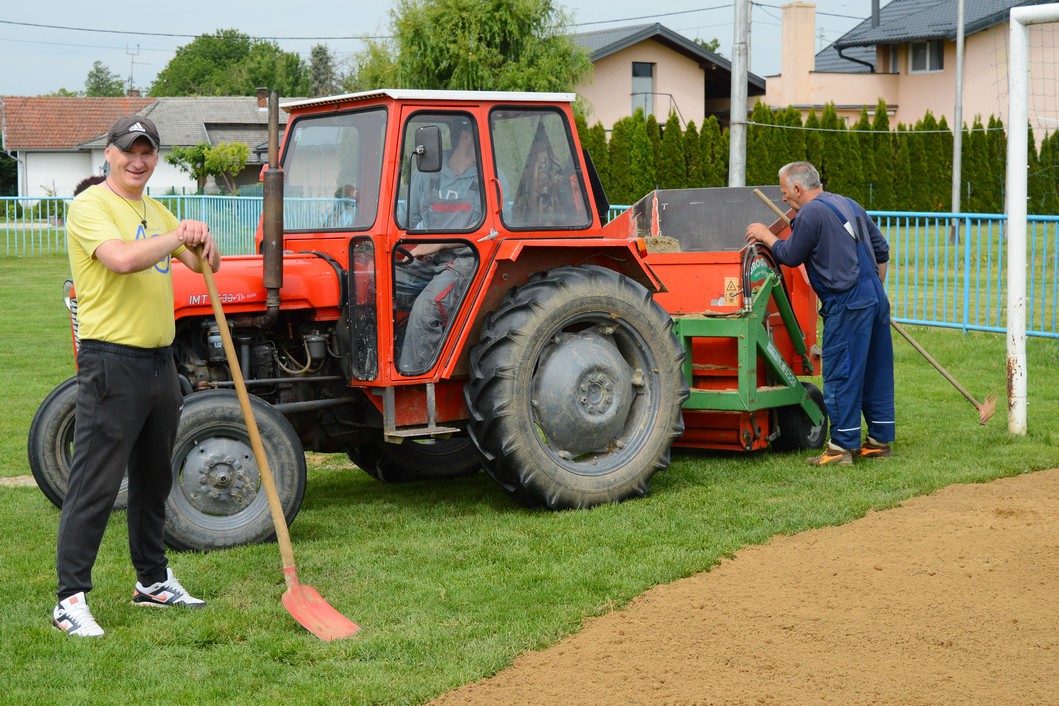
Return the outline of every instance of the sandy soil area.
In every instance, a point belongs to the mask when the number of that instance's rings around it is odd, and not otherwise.
[[[820,704],[891,704],[940,705],[1059,704],[1059,468],[978,485],[956,485],[839,527],[776,538],[763,546],[747,548],[713,570],[648,592],[621,611],[591,620],[582,631],[545,650],[526,654],[495,676],[441,696],[434,705],[750,704],[754,706]]]

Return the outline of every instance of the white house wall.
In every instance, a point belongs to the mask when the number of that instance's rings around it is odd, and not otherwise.
[[[92,174],[89,155],[85,153],[55,152],[27,152],[23,151],[19,153],[18,168],[19,193],[30,197],[59,196],[71,196],[74,188],[81,179]]]
[[[103,173],[104,151],[99,149],[88,152],[64,152],[20,151],[18,162],[18,174],[19,194],[33,198],[43,197],[52,194],[56,196],[71,196],[76,185],[84,178]],[[149,183],[148,190],[151,195],[163,195],[173,190],[177,193],[195,193],[197,185],[188,175],[165,161],[165,155],[170,151],[163,149],[159,157],[159,163]]]

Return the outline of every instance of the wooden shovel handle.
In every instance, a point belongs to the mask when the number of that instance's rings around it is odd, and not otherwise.
[[[209,295],[210,302],[221,334],[224,349],[243,415],[250,437],[251,444],[265,490],[275,529],[283,563],[285,579],[290,589],[292,581],[297,584],[296,572],[292,570],[295,565],[293,550],[284,513],[273,475],[270,468],[250,402],[234,345],[220,301],[211,266],[202,256],[201,249],[196,252],[199,258]]]

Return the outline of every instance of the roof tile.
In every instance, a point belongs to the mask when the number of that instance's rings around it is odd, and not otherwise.
[[[96,138],[102,139],[112,123],[119,117],[144,111],[154,103],[156,99],[137,97],[103,98],[83,97],[30,97],[6,96],[1,99],[3,114],[4,146],[5,150],[32,149],[69,150]]]

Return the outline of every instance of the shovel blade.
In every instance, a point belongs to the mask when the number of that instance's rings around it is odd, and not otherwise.
[[[315,589],[302,583],[289,588],[282,596],[282,603],[288,611],[302,626],[321,639],[327,641],[351,637],[360,631],[360,627],[351,621],[327,603]]]

